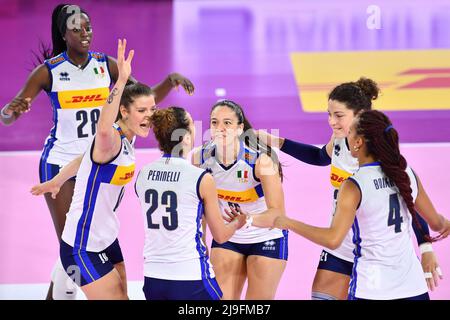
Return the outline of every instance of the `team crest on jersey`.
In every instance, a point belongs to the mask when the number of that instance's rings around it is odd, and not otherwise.
[[[242,183],[247,183],[248,181],[248,170],[238,170],[237,173],[237,177],[239,182]]]
[[[340,145],[337,145],[337,143],[334,147],[334,154],[337,156],[339,156],[341,149]]]
[[[60,75],[60,80],[63,81],[70,81],[69,74],[68,72],[61,72]]]

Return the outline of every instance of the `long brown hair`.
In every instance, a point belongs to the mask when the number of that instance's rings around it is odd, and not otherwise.
[[[236,115],[238,119],[238,124],[243,124],[244,126],[242,135],[240,137],[241,140],[244,140],[245,145],[257,152],[263,153],[272,158],[273,162],[277,164],[279,176],[283,182],[283,175],[282,166],[279,160],[277,155],[270,146],[261,141],[256,135],[253,130],[252,126],[246,117],[242,108],[240,105],[231,100],[225,100],[220,100],[215,103],[212,108],[211,113],[219,106],[225,106],[233,110]]]

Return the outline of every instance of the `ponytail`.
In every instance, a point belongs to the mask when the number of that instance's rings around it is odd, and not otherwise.
[[[415,224],[422,234],[427,242],[431,242],[436,241],[436,238],[432,238],[425,233],[419,222],[412,195],[411,182],[406,170],[407,166],[407,161],[400,152],[398,133],[387,116],[382,112],[375,110],[370,110],[364,112],[359,115],[356,130],[357,134],[363,136],[365,140],[367,148],[367,153],[374,156],[380,163],[381,168],[390,181],[392,181],[397,187],[401,196],[405,202]]]
[[[56,56],[67,50],[66,40],[64,40],[64,36],[67,26],[67,20],[76,12],[73,10],[69,10],[76,5],[62,4],[58,4],[54,9],[52,13],[51,29],[52,45],[53,46],[45,45],[41,40],[39,46],[39,55],[33,53],[39,64],[41,64],[46,60]],[[88,15],[86,11],[78,7],[80,12]]]

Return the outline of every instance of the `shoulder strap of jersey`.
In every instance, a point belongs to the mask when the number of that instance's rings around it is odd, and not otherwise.
[[[121,138],[122,139],[126,138],[126,137],[123,132],[119,125],[116,123],[114,123],[113,126],[119,133]]]

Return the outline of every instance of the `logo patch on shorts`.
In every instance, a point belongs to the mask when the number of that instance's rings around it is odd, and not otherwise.
[[[267,240],[269,241],[265,241],[263,244],[262,250],[267,251],[275,251],[276,249],[276,242],[273,240]]]
[[[104,264],[109,260],[106,254],[107,253],[101,253],[100,252],[99,257],[102,262],[102,264]]]

